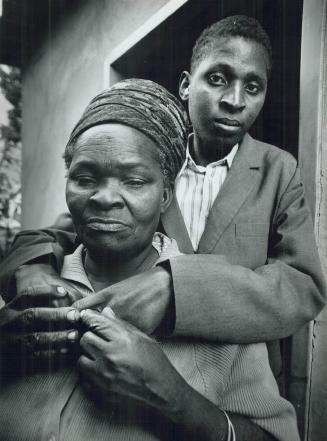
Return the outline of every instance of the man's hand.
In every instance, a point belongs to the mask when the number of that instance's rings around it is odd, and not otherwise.
[[[106,305],[110,306],[116,315],[122,319],[132,324],[144,332],[149,335],[153,334],[167,317],[167,313],[170,311],[173,300],[172,287],[172,281],[169,272],[161,267],[156,267],[148,271],[125,280],[102,290],[91,296],[82,299],[74,303],[73,307],[80,310],[88,308],[94,309],[100,306],[104,307]]]
[[[1,369],[5,372],[15,372],[26,373],[42,364],[46,364],[52,361],[59,357],[69,357],[76,352],[76,347],[78,347],[79,335],[77,328],[79,317],[78,311],[70,307],[51,308],[43,307],[36,307],[24,309],[20,309],[21,298],[18,297],[0,309],[0,349]]]
[[[61,279],[53,267],[49,264],[28,264],[18,268],[15,273],[17,296],[21,298],[21,302],[25,301],[29,302],[25,307],[27,308],[31,306],[59,307],[70,306],[73,302],[83,297],[78,290],[70,285],[67,281]]]
[[[13,370],[17,371],[17,365],[22,364],[22,370],[18,369],[22,374],[41,367],[50,363],[55,363],[58,358],[62,361],[64,356],[68,358],[77,352],[79,338],[78,325],[78,312],[69,306],[82,296],[79,291],[61,278],[49,264],[31,264],[21,266],[15,273],[17,292],[16,296],[0,310],[0,348],[2,364],[1,368],[6,372]]]

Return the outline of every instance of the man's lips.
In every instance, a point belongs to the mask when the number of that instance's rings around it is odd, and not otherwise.
[[[215,125],[218,126],[224,130],[229,132],[233,132],[237,131],[242,127],[242,123],[240,121],[232,119],[226,118],[218,118],[214,120]]]
[[[218,123],[220,123],[229,126],[237,127],[241,127],[243,125],[237,120],[235,120],[227,118],[218,118],[214,120]]]
[[[130,227],[125,223],[119,220],[113,219],[91,218],[85,222],[85,224],[88,228],[96,231],[109,232],[118,232],[126,229]]]

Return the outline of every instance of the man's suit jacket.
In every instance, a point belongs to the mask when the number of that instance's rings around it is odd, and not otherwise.
[[[176,318],[174,334],[201,337],[207,340],[241,343],[264,341],[281,338],[293,333],[302,325],[317,315],[326,301],[326,290],[316,246],[311,217],[304,196],[304,191],[295,159],[289,154],[273,146],[255,140],[249,135],[245,135],[225,181],[210,212],[205,230],[199,244],[198,251],[194,252],[183,220],[175,199],[162,218],[162,227],[167,235],[177,240],[180,250],[186,254],[169,260],[174,285]],[[54,255],[59,266],[64,252],[71,253],[76,235],[55,229],[19,233],[15,241],[11,253],[1,266],[0,277],[7,301],[15,292],[9,289],[9,283],[15,269],[27,261],[43,255]]]
[[[296,161],[290,154],[275,147],[258,141],[246,135],[233,162],[231,168],[210,212],[205,229],[195,256],[176,199],[162,218],[163,228],[168,236],[176,239],[181,249],[186,255],[170,261],[175,293],[176,311],[176,321],[175,332],[180,335],[200,335],[207,339],[218,338],[225,342],[250,342],[275,339],[289,335],[315,316],[322,307],[326,298],[326,289],[317,251],[310,213],[304,197],[304,191]]]

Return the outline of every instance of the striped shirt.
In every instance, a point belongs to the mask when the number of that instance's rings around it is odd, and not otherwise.
[[[192,135],[190,136],[186,154],[186,159],[175,181],[175,187],[176,197],[189,235],[194,249],[196,251],[202,235],[204,231],[209,213],[218,194],[224,182],[238,149],[238,144],[234,146],[228,155],[220,160],[209,164],[205,167],[196,164],[190,153],[190,144],[192,141]]]

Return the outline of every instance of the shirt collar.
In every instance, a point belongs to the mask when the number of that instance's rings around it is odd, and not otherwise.
[[[94,292],[93,288],[87,276],[84,267],[83,260],[83,256],[85,248],[83,244],[80,244],[76,249],[73,254],[67,255],[64,257],[64,261],[63,266],[61,272],[61,277],[68,280],[75,282],[87,287],[90,291]]]
[[[86,274],[84,266],[84,254],[86,249],[83,244],[80,244],[72,254],[65,256],[61,273],[61,277],[67,280],[69,280],[85,287],[90,291],[95,292]],[[160,262],[173,257],[180,255],[177,243],[174,239],[171,239],[159,232],[155,232],[152,242],[152,245],[156,250],[158,254],[158,259],[155,264],[156,265]]]
[[[191,155],[190,150],[190,145],[193,141],[193,135],[195,134],[191,133],[188,138],[186,153],[186,158],[180,171],[178,175],[179,177],[187,167],[191,168],[196,169],[203,172],[208,167],[214,167],[223,165],[227,165],[228,169],[231,167],[233,161],[236,154],[238,150],[239,144],[234,145],[231,151],[223,158],[215,162],[210,163],[206,167],[198,165],[194,160]]]

